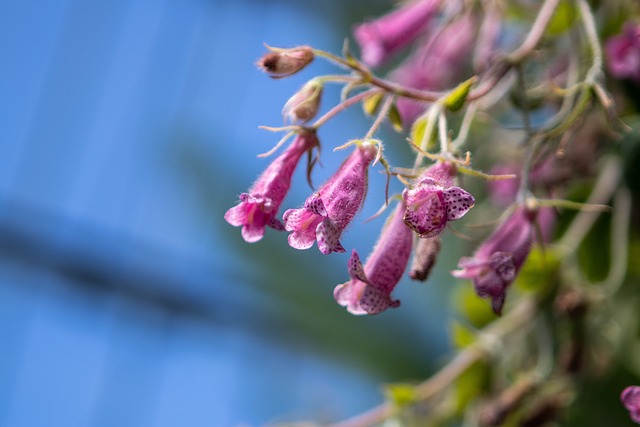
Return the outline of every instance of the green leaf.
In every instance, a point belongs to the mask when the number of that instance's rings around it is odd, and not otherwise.
[[[371,117],[375,114],[379,107],[383,96],[383,92],[378,92],[369,96],[364,100],[362,104],[364,112]]]
[[[545,292],[556,280],[557,273],[560,266],[560,258],[556,251],[550,248],[543,249],[539,246],[535,246],[531,251],[517,277],[515,284],[520,291],[539,293]]]
[[[396,383],[394,384],[388,384],[385,386],[384,393],[387,399],[397,407],[404,407],[415,403],[418,401],[418,397],[415,386],[410,384],[402,383]]]
[[[550,36],[558,36],[570,29],[575,24],[577,17],[576,8],[573,1],[562,0],[558,5],[546,29],[546,34]]]
[[[457,379],[455,383],[455,403],[458,413],[464,413],[468,405],[480,395],[489,387],[491,376],[490,366],[484,361],[476,361],[461,375]]]
[[[481,328],[496,319],[496,315],[492,311],[489,299],[484,299],[477,296],[470,281],[465,281],[463,285],[458,288],[459,289],[454,295],[454,304],[457,310],[475,328]]]
[[[454,112],[459,110],[463,107],[472,85],[476,82],[477,78],[473,77],[460,84],[450,92],[445,99],[444,102],[445,107]]]
[[[410,133],[410,140],[419,147],[422,143],[425,137],[425,133],[428,126],[428,120],[426,114],[416,119],[412,125]],[[437,145],[437,128],[434,127],[429,141],[426,148],[426,151],[431,151],[435,149]]]
[[[457,321],[454,320],[451,325],[451,338],[454,346],[458,349],[462,349],[468,347],[476,341],[476,336],[474,331],[470,328]]]
[[[403,126],[401,117],[398,109],[395,103],[394,102],[391,106],[390,111],[389,109],[388,117],[393,126],[394,130],[399,133],[403,132]]]

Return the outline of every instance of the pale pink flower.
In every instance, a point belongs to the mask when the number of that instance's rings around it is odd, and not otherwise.
[[[621,78],[628,78],[640,83],[640,25],[635,25],[629,22],[624,25],[620,34],[609,39],[606,43],[606,49],[607,63],[609,71],[614,77]]]
[[[640,424],[640,386],[628,386],[621,394],[621,400],[626,409],[630,411],[630,416],[632,420],[636,423]]]
[[[264,55],[257,61],[256,65],[273,78],[280,78],[287,77],[296,73],[301,70],[314,60],[315,55],[312,48],[308,46],[301,46],[292,48],[276,48],[268,47],[270,52]]]
[[[290,187],[292,176],[302,155],[318,145],[318,141],[315,132],[302,130],[287,149],[271,163],[259,177],[248,192],[240,195],[240,203],[226,212],[224,217],[227,222],[234,226],[242,226],[242,236],[246,242],[257,242],[263,237],[266,226],[279,230],[285,230],[282,222],[276,218],[277,212]]]
[[[357,252],[353,250],[348,263],[348,269],[351,280],[336,287],[334,291],[334,297],[339,304],[346,307],[349,312],[356,315],[367,314],[377,314],[391,307],[398,307],[400,302],[391,298],[390,294],[401,279],[410,256],[412,244],[412,231],[403,223],[404,205],[400,203],[384,228],[374,249],[363,267]]]

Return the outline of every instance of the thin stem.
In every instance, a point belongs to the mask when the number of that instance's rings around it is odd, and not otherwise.
[[[507,56],[507,61],[512,64],[518,64],[533,51],[542,37],[546,28],[550,21],[559,3],[559,0],[546,0],[543,4],[533,25],[527,36],[521,45]]]
[[[522,175],[518,195],[518,200],[521,201],[525,200],[529,194],[529,178],[533,162],[534,152],[536,144],[532,140],[533,133],[530,122],[529,103],[527,97],[526,82],[525,84],[523,69],[519,64],[516,68],[518,88],[520,93],[522,106],[521,110],[522,114],[523,126],[526,133],[526,142],[524,163],[522,169]]]
[[[602,50],[597,32],[593,14],[588,4],[585,0],[577,0],[577,4],[579,9],[583,24],[592,53],[593,57],[593,61],[592,65],[588,71],[586,76],[585,81],[593,84],[602,72],[602,66],[603,62],[602,55]]]
[[[606,278],[598,287],[601,288],[610,295],[614,294],[618,289],[624,280],[626,274],[628,262],[629,231],[632,207],[630,191],[626,187],[622,187],[617,191],[614,201],[614,211],[611,223],[612,230],[611,235],[611,266]]]
[[[480,339],[460,352],[444,367],[429,379],[416,387],[416,393],[420,400],[428,400],[448,387],[474,363],[491,353],[491,346],[495,344],[496,339]],[[518,330],[531,321],[535,314],[536,304],[533,299],[525,299],[505,315],[488,326],[481,334],[486,337],[497,338],[504,338],[511,333]],[[331,425],[328,427],[367,427],[379,424],[395,415],[397,408],[386,402],[352,418]]]
[[[312,127],[316,129],[323,125],[329,120],[349,107],[353,105],[374,94],[380,91],[377,89],[372,89],[353,96],[353,97],[347,99],[334,107],[326,113],[321,117],[315,121]]]
[[[459,151],[466,141],[468,136],[471,125],[475,117],[475,113],[477,112],[478,108],[477,102],[471,102],[466,109],[460,129],[455,139],[452,143],[451,146],[454,151]]]
[[[367,133],[363,139],[365,141],[372,138],[374,134],[387,116],[393,104],[394,100],[394,96],[388,96],[385,100],[379,111],[375,120]]]
[[[418,143],[419,152],[414,163],[414,171],[419,168],[425,156],[425,154],[428,150],[429,142],[431,141],[431,137],[435,128],[435,125],[439,114],[441,114],[441,108],[440,104],[436,103],[431,105],[427,113],[426,118],[427,121],[423,137],[421,141],[411,141],[415,144]]]
[[[438,128],[440,144],[440,154],[444,156],[449,153],[448,142],[448,135],[446,114],[443,110],[438,117]]]
[[[619,185],[621,167],[617,158],[609,156],[586,204],[604,204],[609,200]],[[594,212],[582,210],[577,215],[559,242],[558,247],[566,254],[574,253],[577,248],[590,230],[600,214],[600,212]]]

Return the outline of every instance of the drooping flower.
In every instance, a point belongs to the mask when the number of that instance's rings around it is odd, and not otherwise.
[[[435,237],[419,239],[416,247],[409,274],[412,280],[425,281],[428,277],[436,261],[441,248],[441,241],[439,236],[433,236]]]
[[[640,386],[630,386],[625,388],[621,394],[621,400],[626,409],[630,411],[630,416],[632,420],[636,423],[640,424]]]
[[[288,238],[290,246],[297,249],[309,249],[317,239],[319,249],[324,255],[333,252],[346,252],[339,240],[342,233],[362,206],[366,194],[367,184],[368,167],[375,157],[377,152],[376,144],[372,141],[356,142],[356,148],[352,153],[343,163],[339,169],[318,191],[307,198],[303,207],[298,209],[289,209],[284,214],[285,229],[292,232]]]
[[[319,81],[314,79],[308,82],[288,100],[283,109],[283,116],[291,122],[306,122],[313,118],[317,113],[318,111],[323,90],[323,85]]]
[[[381,65],[397,52],[412,43],[416,38],[422,34],[438,11],[441,0],[416,0],[380,18],[358,25],[354,30],[354,36],[361,49],[362,59],[365,64],[374,67]]]
[[[620,34],[609,39],[606,43],[606,47],[607,63],[609,71],[614,77],[621,78],[628,78],[636,82],[640,83],[640,25],[635,25],[629,22],[624,25]]]
[[[515,279],[530,251],[534,239],[535,225],[538,209],[524,205],[519,205],[514,211],[480,246],[476,251],[473,257],[461,257],[458,267],[462,269],[451,272],[454,277],[472,279],[477,296],[491,298],[493,311],[500,316],[505,299],[507,289]]]
[[[273,78],[280,78],[287,77],[298,72],[312,62],[315,56],[312,48],[308,46],[299,46],[292,48],[278,48],[268,47],[270,52],[264,55],[257,61],[256,65]]]
[[[438,235],[446,226],[448,221],[453,221],[461,218],[475,205],[475,199],[471,194],[459,187],[453,185],[453,178],[456,172],[455,165],[448,162],[439,162],[428,168],[415,183],[413,188],[404,190],[403,197],[406,207],[404,218],[405,223],[416,232],[422,238],[428,238]]]
[[[334,297],[339,304],[347,308],[349,312],[356,315],[369,314],[377,314],[391,307],[396,307],[401,303],[391,298],[390,294],[402,277],[410,256],[412,244],[412,231],[403,223],[404,205],[400,203],[384,228],[374,249],[363,267],[357,252],[353,250],[348,263],[348,269],[351,280],[336,287],[334,291]]]
[[[430,32],[426,41],[391,73],[391,80],[412,88],[424,90],[443,90],[448,89],[465,77],[465,66],[470,60],[476,34],[476,24],[474,16],[468,13],[442,28],[436,28]],[[404,123],[412,123],[425,109],[425,104],[408,98],[400,98],[397,104],[401,116]]]
[[[246,242],[257,242],[263,237],[266,226],[279,230],[284,230],[284,224],[276,217],[278,210],[290,187],[292,176],[302,155],[318,145],[318,140],[314,131],[301,130],[288,148],[269,165],[254,183],[248,192],[240,195],[240,203],[226,212],[224,217],[227,222],[234,226],[242,226],[242,236]]]

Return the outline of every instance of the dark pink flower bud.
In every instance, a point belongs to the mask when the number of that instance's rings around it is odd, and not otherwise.
[[[636,423],[640,424],[640,386],[628,386],[621,394],[621,400],[626,409],[630,411],[630,416],[632,420]]]
[[[367,314],[377,314],[391,307],[398,307],[400,302],[391,298],[390,294],[402,277],[410,256],[412,244],[412,231],[403,223],[404,205],[400,203],[384,228],[374,249],[363,267],[357,252],[353,250],[348,265],[349,273],[351,280],[336,287],[334,291],[334,297],[339,304],[347,308],[349,312],[356,315]]]
[[[354,37],[360,46],[362,59],[365,64],[374,67],[381,65],[397,52],[412,43],[418,36],[422,34],[438,11],[441,0],[416,0],[378,19],[361,24],[354,29]]]
[[[316,80],[312,80],[308,82],[288,100],[283,109],[283,116],[291,122],[306,122],[315,117],[319,109],[323,87],[322,83]]]
[[[472,279],[477,294],[481,297],[490,297],[492,301],[492,307],[495,314],[500,315],[505,300],[507,288],[515,279],[519,271],[530,252],[534,237],[537,209],[521,205],[480,245],[473,257],[464,257],[460,259],[458,267],[462,269],[451,272],[454,277]]]
[[[406,205],[404,220],[407,225],[419,234],[420,238],[428,238],[438,235],[446,226],[448,221],[453,221],[461,218],[474,206],[475,200],[473,196],[461,188],[453,185],[453,178],[456,172],[455,166],[448,162],[439,162],[428,168],[415,183],[412,189],[404,189],[403,198]]]
[[[377,146],[371,141],[365,141],[357,144],[355,149],[338,170],[320,189],[306,200],[303,208],[287,210],[284,214],[285,229],[292,232],[288,238],[290,246],[297,249],[309,249],[317,239],[319,249],[324,255],[333,252],[346,252],[339,241],[341,234],[362,206],[366,194],[367,186],[368,167],[375,157],[377,152]]]
[[[301,70],[313,61],[315,55],[312,48],[308,46],[301,46],[287,49],[267,47],[271,51],[258,60],[256,65],[273,78],[281,78],[289,76],[296,73]]]
[[[435,237],[419,239],[414,255],[409,275],[414,280],[425,281],[428,277],[436,261],[441,248],[441,241],[439,236],[433,236]]]
[[[318,141],[315,132],[302,130],[288,148],[268,166],[255,182],[248,192],[240,195],[240,203],[226,212],[224,217],[227,222],[234,226],[242,226],[242,236],[246,242],[258,242],[264,235],[265,227],[269,226],[277,230],[285,230],[280,220],[276,218],[277,212],[290,187],[292,175],[302,155],[318,145]]]
[[[640,84],[640,25],[635,25],[629,22],[624,25],[620,34],[609,39],[606,43],[606,49],[607,63],[609,71],[614,77],[631,79]]]

